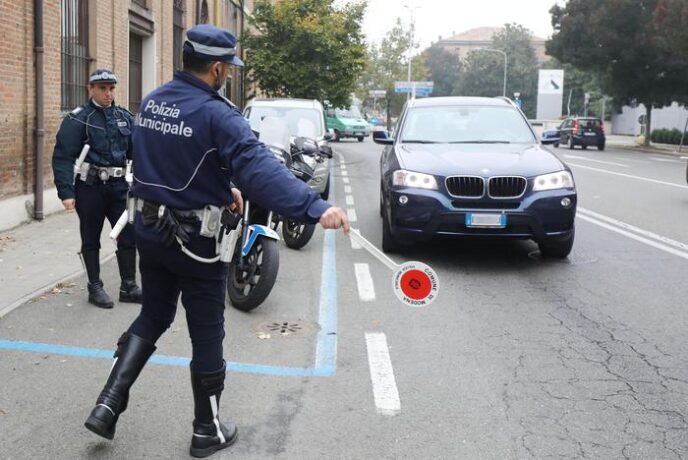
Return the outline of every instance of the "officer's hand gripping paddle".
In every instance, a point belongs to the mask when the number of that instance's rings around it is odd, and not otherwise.
[[[351,239],[355,241],[381,262],[393,271],[392,283],[394,291],[397,297],[401,302],[413,307],[423,307],[428,305],[436,299],[440,285],[438,276],[432,268],[422,262],[414,261],[406,262],[400,265],[396,263],[361,235],[359,231],[355,229],[351,229],[349,235]]]

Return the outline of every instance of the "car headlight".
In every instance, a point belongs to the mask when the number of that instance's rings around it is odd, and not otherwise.
[[[393,186],[402,186],[426,189],[434,190],[438,189],[436,180],[434,176],[427,174],[403,170],[396,170],[393,174]]]
[[[567,171],[559,171],[559,172],[536,176],[534,179],[533,191],[541,191],[567,188],[574,189],[575,187],[572,175]]]

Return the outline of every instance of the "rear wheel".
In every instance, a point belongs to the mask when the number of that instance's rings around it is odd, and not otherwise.
[[[600,152],[601,151],[605,150],[605,142],[602,142],[598,144],[597,148]]]
[[[570,136],[568,139],[568,146],[570,150],[573,150],[575,146],[573,138],[573,136]]]
[[[546,239],[538,242],[538,244],[542,257],[547,258],[553,258],[562,259],[567,257],[570,253],[572,249],[575,237],[575,231],[574,230],[567,238]]]
[[[364,141],[364,137],[362,136],[358,137],[357,136],[357,140],[360,142],[363,142]]]
[[[304,224],[288,219],[283,222],[282,228],[282,232],[285,243],[289,248],[295,249],[299,249],[305,246],[309,242],[313,235],[315,230],[315,224]]]
[[[341,138],[340,136],[340,132],[338,130],[334,130],[334,137],[333,141],[335,142],[339,142]]]
[[[585,150],[587,149],[587,145],[583,144],[585,145],[582,145],[582,149]]]
[[[230,265],[227,283],[227,293],[234,308],[244,311],[249,311],[259,306],[269,294],[275,282],[279,266],[279,249],[277,240],[261,237],[256,240],[248,254],[244,259],[243,267],[239,269],[239,261],[241,250],[241,238],[237,243],[237,247],[235,251],[235,258]]]
[[[556,142],[552,145],[556,148],[559,148],[560,146],[559,142]]]

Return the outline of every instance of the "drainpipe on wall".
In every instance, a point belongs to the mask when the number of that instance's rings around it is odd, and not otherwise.
[[[35,186],[34,209],[34,218],[37,220],[43,220],[44,216],[43,195],[43,175],[44,139],[45,135],[44,124],[44,67],[43,59],[44,55],[43,40],[43,0],[34,0],[34,37],[35,45],[34,49],[35,59],[35,118],[36,122],[35,131]]]
[[[244,32],[245,4],[244,6],[245,0],[240,0],[241,17],[240,30],[241,39],[240,48],[240,59],[244,62],[244,46],[243,44]],[[244,67],[240,67],[240,104],[242,111],[245,106],[245,99],[244,80],[245,78]]]

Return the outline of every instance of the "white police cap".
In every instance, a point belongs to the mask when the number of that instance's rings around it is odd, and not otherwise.
[[[184,43],[185,47],[190,47],[196,57],[206,60],[221,61],[238,66],[244,66],[243,61],[236,56],[236,38],[229,31],[207,24],[200,24],[188,30],[186,42]]]
[[[114,73],[107,69],[97,69],[90,75],[89,80],[89,84],[108,83],[117,84],[117,79]]]

